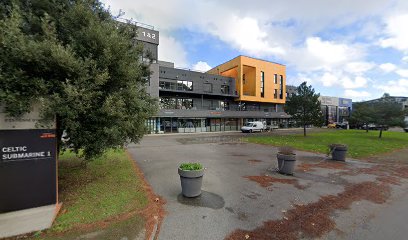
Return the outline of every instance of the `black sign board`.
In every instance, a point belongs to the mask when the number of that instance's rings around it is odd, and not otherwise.
[[[56,135],[55,130],[39,129],[31,129],[29,130],[0,130],[0,213],[13,211],[53,204],[56,204],[57,199],[56,160]]]
[[[151,29],[145,28],[138,26],[137,29],[137,35],[136,39],[142,41],[159,45],[159,32],[155,30]]]

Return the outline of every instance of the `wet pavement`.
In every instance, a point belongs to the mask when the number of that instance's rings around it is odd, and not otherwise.
[[[367,200],[353,200],[348,208],[330,211],[330,219],[334,219],[336,227],[318,237],[325,239],[404,239],[407,232],[404,217],[408,215],[408,182],[405,174],[396,168],[388,171],[378,169],[376,163],[349,159],[344,163],[327,161],[326,155],[297,151],[297,167],[293,176],[284,176],[275,171],[277,164],[276,157],[277,149],[271,146],[251,144],[243,141],[241,133],[228,134],[205,134],[161,136],[147,136],[140,144],[129,146],[128,150],[144,173],[153,190],[167,201],[166,208],[167,213],[162,224],[158,239],[224,239],[239,229],[248,231],[249,236],[267,221],[285,219],[286,213],[297,206],[301,206],[318,202],[322,197],[330,195],[337,196],[342,194],[346,189],[354,184],[374,183],[391,190],[384,203]],[[181,188],[177,168],[181,162],[201,162],[206,169],[203,180],[202,195],[196,198],[186,198],[181,195]],[[311,238],[306,234],[299,234],[303,238]],[[398,181],[398,184],[391,184],[392,181]]]

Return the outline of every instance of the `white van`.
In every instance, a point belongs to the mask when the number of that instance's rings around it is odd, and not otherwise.
[[[266,126],[266,124],[262,122],[258,121],[253,121],[255,122],[247,122],[241,129],[241,130],[243,133],[248,132],[250,133],[258,131],[261,132],[265,130]]]

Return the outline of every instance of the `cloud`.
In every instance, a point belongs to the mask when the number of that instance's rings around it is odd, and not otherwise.
[[[330,71],[343,68],[348,65],[348,71],[357,71],[366,70],[372,68],[371,64],[359,60],[365,55],[364,49],[361,47],[356,45],[332,41],[323,40],[319,37],[310,37],[305,40],[305,46],[301,48],[294,48],[291,53],[287,55],[287,61],[297,69],[301,71],[314,71],[323,70]]]
[[[408,69],[398,69],[396,72],[397,74],[401,76],[401,77],[408,78]]]
[[[401,58],[403,59],[400,59],[404,62],[408,62],[408,55]]]
[[[385,20],[386,26],[385,33],[387,37],[380,40],[380,45],[384,48],[386,48],[391,47],[401,51],[408,52],[408,27],[407,29],[406,24],[408,21],[408,14],[404,14],[400,15],[392,16]]]
[[[244,17],[242,18],[235,15],[229,15],[224,13],[224,15],[227,15],[222,22],[217,23],[217,25],[213,27],[208,29],[209,32],[216,36],[223,41],[227,43],[231,43],[234,47],[253,56],[269,56],[274,54],[281,55],[285,54],[284,48],[268,40],[268,36],[267,32],[263,30],[259,23],[256,19],[248,17]]]
[[[339,80],[337,76],[331,73],[327,72],[322,76],[321,81],[323,85],[323,86],[330,87],[336,84],[338,81]]]
[[[382,64],[378,67],[382,70],[387,73],[395,71],[397,68],[397,66],[391,63],[385,63],[383,64]]]
[[[345,67],[345,71],[353,74],[357,74],[359,75],[364,73],[370,70],[375,67],[375,63],[365,62],[359,61],[361,62],[351,62],[346,64]]]
[[[204,72],[205,72],[211,69],[212,67],[206,62],[200,61],[198,62],[192,66],[193,70]]]
[[[353,80],[348,77],[344,77],[344,78],[340,80],[343,86],[343,88],[347,89],[351,89],[367,87],[368,79],[365,78],[360,76],[358,76]]]
[[[386,82],[386,84],[384,84],[376,86],[376,88],[381,90],[385,93],[389,93],[390,95],[399,96],[406,96],[408,92],[408,79],[401,79],[394,81],[394,80]]]
[[[167,61],[175,63],[176,66],[179,67],[187,68],[189,65],[187,59],[187,53],[184,48],[182,44],[175,39],[176,38],[166,36],[165,34],[161,34],[160,37],[160,42],[158,52],[159,56],[159,60]]]
[[[366,91],[359,91],[347,89],[347,90],[344,91],[344,95],[345,97],[353,99],[353,103],[355,101],[365,100],[371,97],[371,93],[370,93]]]

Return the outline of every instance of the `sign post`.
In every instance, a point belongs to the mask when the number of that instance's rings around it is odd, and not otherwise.
[[[57,163],[56,159],[57,149],[57,141],[54,121],[49,122],[46,126],[40,126],[39,121],[41,120],[38,107],[34,107],[33,111],[19,118],[8,117],[4,110],[0,105],[0,238],[13,236],[26,233],[45,229],[50,227],[57,212],[58,195],[57,176]]]

